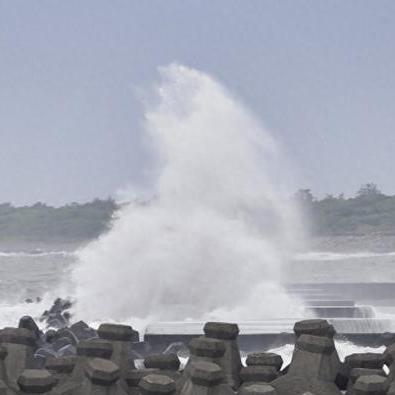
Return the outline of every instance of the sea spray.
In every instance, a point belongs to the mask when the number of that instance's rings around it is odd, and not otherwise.
[[[161,81],[155,90],[157,101],[145,113],[145,130],[155,157],[156,176],[151,200],[145,204],[131,202],[118,212],[109,232],[80,251],[73,275],[75,286],[76,316],[93,322],[109,320],[134,322],[142,320],[230,319],[235,321],[297,315],[297,304],[284,293],[280,285],[283,265],[298,247],[301,228],[297,211],[282,194],[288,178],[283,170],[284,159],[275,141],[244,106],[224,89],[216,80],[204,73],[176,64],[160,69]]]

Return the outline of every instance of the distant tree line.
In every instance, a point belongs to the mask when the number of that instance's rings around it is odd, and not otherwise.
[[[378,234],[395,235],[395,196],[389,196],[382,193],[375,183],[368,183],[361,186],[354,197],[349,198],[345,198],[343,194],[336,196],[328,195],[321,199],[316,199],[309,189],[300,189],[295,196],[301,207],[310,226],[310,230],[313,235],[353,235]]]
[[[109,229],[114,212],[119,208],[113,199],[96,199],[87,203],[73,203],[60,207],[52,207],[40,202],[30,206],[16,207],[9,203],[0,204],[0,242],[9,241],[35,241],[51,243],[62,242],[81,242],[93,239]],[[382,234],[395,235],[395,196],[388,196],[382,193],[374,183],[363,184],[354,197],[345,198],[343,194],[336,196],[328,195],[321,199],[315,198],[310,189],[301,189],[294,195],[300,206],[312,235],[362,235],[375,233]]]
[[[79,242],[92,239],[98,236],[108,228],[112,216],[117,207],[116,203],[111,199],[102,200],[96,199],[91,202],[81,204],[73,203],[60,207],[55,208],[39,202],[31,206],[16,207],[9,203],[0,204],[0,241],[31,241],[54,242]]]

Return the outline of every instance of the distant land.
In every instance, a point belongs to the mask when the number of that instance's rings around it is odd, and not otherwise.
[[[111,199],[102,200],[96,199],[91,202],[81,204],[73,203],[60,207],[52,207],[40,202],[30,206],[16,207],[9,203],[0,204],[0,247],[13,250],[19,245],[25,247],[31,245],[31,247],[44,245],[65,246],[69,245],[73,246],[82,244],[96,238],[108,229],[110,225],[112,216],[118,207],[116,203]]]
[[[87,203],[73,203],[60,207],[52,207],[40,202],[30,206],[16,207],[9,203],[0,204],[0,247],[20,245],[80,245],[96,238],[108,229],[111,223],[111,219],[119,206],[111,199],[96,199]],[[315,198],[309,189],[301,189],[293,196],[299,204],[306,220],[310,235],[320,240],[337,239],[351,240],[365,238],[373,239],[388,238],[395,241],[395,196],[388,196],[382,193],[375,184],[369,183],[361,187],[354,197],[346,198],[342,195],[336,196],[329,195],[321,199]]]
[[[300,189],[295,195],[306,221],[306,226],[311,237],[311,248],[323,251],[354,252],[358,251],[389,252],[395,251],[395,196],[390,196],[382,193],[374,182],[362,185],[353,198],[346,198],[341,194],[337,196],[329,195],[321,199],[315,198],[309,189]]]
[[[309,229],[312,236],[360,236],[376,234],[395,236],[395,196],[389,196],[382,193],[375,183],[369,183],[362,186],[356,193],[355,197],[349,198],[345,198],[343,194],[336,196],[328,195],[322,199],[316,199],[309,189],[302,189],[297,192],[295,196],[309,225]]]

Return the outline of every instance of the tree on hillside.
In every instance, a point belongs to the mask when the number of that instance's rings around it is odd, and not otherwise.
[[[357,193],[357,197],[360,198],[372,198],[376,197],[381,196],[383,195],[381,191],[379,189],[376,184],[372,183],[368,183],[361,186]]]
[[[295,196],[296,200],[300,203],[305,204],[310,204],[314,201],[314,197],[312,194],[310,189],[300,189],[296,192]]]

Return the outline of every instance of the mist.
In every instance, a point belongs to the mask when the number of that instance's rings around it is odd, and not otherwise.
[[[75,285],[76,314],[92,321],[136,319],[146,320],[225,319],[257,319],[295,314],[296,305],[281,289],[282,267],[300,245],[300,219],[297,211],[282,192],[287,175],[278,176],[281,166],[281,151],[270,133],[262,127],[257,119],[217,81],[205,73],[177,64],[172,64],[159,69],[161,80],[154,90],[155,99],[147,109],[145,115],[145,131],[155,154],[155,171],[158,175],[154,187],[154,198],[146,204],[130,203],[116,214],[110,231],[81,250],[73,274]]]

